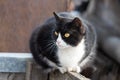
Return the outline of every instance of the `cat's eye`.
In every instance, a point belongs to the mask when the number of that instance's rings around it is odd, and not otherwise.
[[[58,36],[58,32],[55,31],[54,33],[57,37]]]
[[[64,36],[65,37],[67,38],[71,35],[69,33],[65,33]]]

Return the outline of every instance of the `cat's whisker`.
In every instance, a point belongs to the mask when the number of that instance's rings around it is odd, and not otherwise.
[[[47,51],[52,49],[52,48],[54,44],[55,43],[52,43],[45,48]]]
[[[54,45],[53,44],[50,52],[50,55],[54,50],[56,46]]]
[[[53,40],[44,40],[47,41],[48,44],[44,47],[47,48],[53,44],[55,44],[55,41]]]
[[[46,48],[45,47],[46,51],[49,51],[51,48],[51,46]]]
[[[44,47],[46,48],[52,45],[54,43],[49,43]]]

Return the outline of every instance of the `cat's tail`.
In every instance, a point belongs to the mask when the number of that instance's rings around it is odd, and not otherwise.
[[[76,12],[78,16],[78,14],[81,15],[88,15],[94,13],[95,10],[96,12],[96,6],[97,0],[72,0],[72,2],[70,2],[74,5],[72,9],[67,11],[71,11],[71,12],[76,14]],[[69,5],[71,6],[73,5]]]
[[[82,13],[86,12],[90,3],[90,0],[74,0],[73,2],[75,6],[73,7],[75,7],[74,10],[75,11],[79,11],[77,12]]]

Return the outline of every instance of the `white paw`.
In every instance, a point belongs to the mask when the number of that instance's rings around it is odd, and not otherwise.
[[[67,68],[68,72],[75,72],[80,73],[81,71],[80,67],[78,66],[74,66],[76,67],[69,67]]]
[[[73,70],[73,68],[71,67],[69,67],[67,68],[68,72],[72,72]]]
[[[64,74],[66,71],[67,73],[67,68],[63,67],[60,67],[58,68],[61,73]]]
[[[74,70],[76,71],[74,72],[80,73],[81,72],[81,68],[78,66],[76,66]]]

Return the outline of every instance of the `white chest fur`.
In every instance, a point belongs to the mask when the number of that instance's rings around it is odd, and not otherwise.
[[[82,39],[79,45],[75,47],[71,47],[66,49],[58,49],[58,57],[60,62],[63,67],[73,67],[78,65],[78,63],[83,57],[85,53],[85,41],[86,40]]]

